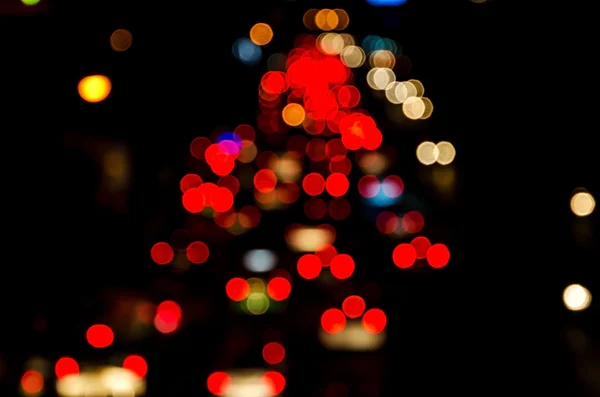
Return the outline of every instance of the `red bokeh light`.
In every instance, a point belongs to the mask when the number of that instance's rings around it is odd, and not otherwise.
[[[281,394],[285,388],[286,382],[285,377],[280,373],[276,371],[269,371],[263,375],[262,380],[268,387],[270,396]]]
[[[250,288],[249,284],[245,279],[239,278],[231,278],[226,285],[226,294],[231,300],[239,302],[247,298],[250,292]]]
[[[191,263],[197,264],[201,264],[207,261],[209,257],[210,253],[208,246],[204,242],[198,241],[190,243],[186,249],[186,255],[188,259]]]
[[[381,332],[385,329],[387,322],[387,318],[384,312],[380,309],[369,309],[364,315],[362,321],[362,325],[365,330],[370,333],[376,334]]]
[[[450,253],[448,248],[443,244],[435,244],[430,246],[427,252],[427,260],[429,264],[432,268],[440,268],[445,267],[448,263],[450,259]]]
[[[210,393],[217,396],[222,396],[226,394],[228,389],[231,385],[231,378],[227,373],[218,371],[220,372],[215,372],[210,375],[207,380],[207,387]]]
[[[297,269],[300,276],[308,280],[315,279],[320,275],[322,268],[322,264],[318,256],[311,254],[306,254],[299,258],[297,265]]]
[[[274,342],[270,342],[265,345],[262,352],[263,358],[268,364],[275,365],[281,363],[285,357],[285,349],[280,343]]]
[[[290,282],[286,278],[282,277],[275,277],[271,279],[267,285],[267,292],[270,298],[276,301],[280,301],[284,300],[288,298],[291,292],[292,287]]]
[[[325,180],[321,174],[315,173],[310,173],[305,176],[302,182],[302,187],[306,194],[313,196],[317,196],[324,192],[325,186]]]
[[[413,234],[420,232],[424,226],[424,218],[422,214],[417,211],[408,211],[402,218],[402,227],[405,232]]]
[[[154,324],[157,330],[162,333],[167,334],[174,332],[178,329],[182,316],[182,310],[180,306],[175,301],[167,300],[158,305],[154,322]]]
[[[349,278],[353,273],[355,269],[355,264],[353,259],[350,255],[346,254],[338,254],[331,260],[330,265],[330,271],[334,277],[341,280]]]
[[[331,334],[336,334],[343,331],[345,327],[346,323],[346,317],[342,311],[338,309],[333,308],[325,311],[321,317],[321,325],[324,331]]]
[[[363,298],[357,295],[353,295],[347,297],[342,304],[342,309],[345,314],[348,318],[354,319],[360,317],[364,312],[366,308],[366,304]]]
[[[39,372],[34,370],[30,370],[25,372],[21,379],[21,386],[22,390],[28,394],[35,394],[39,393],[43,390],[44,386],[44,379],[43,375]]]
[[[393,263],[398,267],[403,269],[411,267],[415,262],[417,256],[415,248],[411,244],[405,243],[397,245],[392,254]]]
[[[340,197],[344,195],[348,191],[349,187],[349,182],[345,174],[339,173],[334,173],[329,175],[325,182],[325,186],[327,191],[331,196],[336,197]]]
[[[421,236],[417,237],[415,237],[411,242],[410,244],[414,247],[416,254],[416,258],[418,259],[422,259],[426,258],[429,247],[430,249],[431,243],[430,241],[427,237]]]
[[[74,375],[79,374],[79,366],[76,360],[72,358],[68,357],[63,357],[56,361],[55,368],[55,373],[57,378],[60,379],[68,375]]]
[[[96,348],[105,348],[109,346],[113,343],[114,339],[114,334],[112,330],[109,326],[102,324],[97,324],[92,326],[87,330],[86,337],[88,343],[92,346]]]
[[[136,355],[130,355],[125,358],[123,364],[123,368],[127,369],[135,374],[137,377],[142,378],[146,376],[148,370],[148,366],[146,360],[142,356]]]
[[[164,242],[158,242],[152,247],[150,252],[152,260],[157,264],[164,265],[169,264],[173,260],[174,256],[174,252],[172,247],[168,243]]]

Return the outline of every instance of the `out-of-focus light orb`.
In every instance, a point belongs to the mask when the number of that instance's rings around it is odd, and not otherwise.
[[[252,314],[257,315],[264,314],[268,310],[270,302],[268,296],[263,292],[254,292],[249,295],[246,301],[246,306],[248,311]]]
[[[417,157],[418,161],[424,165],[430,165],[434,164],[437,160],[438,151],[437,153],[437,147],[435,143],[429,141],[425,141],[418,146],[416,152]]]
[[[81,98],[88,102],[93,103],[101,102],[107,98],[111,92],[112,86],[110,79],[108,77],[101,75],[92,75],[82,78],[78,85],[78,91]]]
[[[595,207],[595,199],[590,193],[586,192],[578,192],[572,196],[570,203],[571,211],[576,215],[580,217],[588,216],[594,211]]]
[[[315,17],[315,23],[317,27],[321,30],[326,31],[330,31],[337,28],[340,22],[338,14],[334,10],[328,9],[323,9],[318,11]]]
[[[388,86],[388,85],[396,80],[396,77],[393,71],[389,68],[373,68],[368,72],[367,77],[367,82],[370,87],[375,90],[385,90]]]
[[[343,37],[339,34],[335,33],[322,33],[317,39],[317,45],[320,50],[324,53],[328,55],[336,55],[341,53],[345,46],[345,42]]]
[[[291,103],[286,105],[282,112],[282,117],[285,123],[291,126],[298,126],[302,124],[305,118],[305,111],[303,107],[299,104],[295,103]]]
[[[21,1],[24,5],[31,6],[37,5],[40,1],[41,0],[21,0]]]
[[[253,66],[259,63],[262,57],[262,52],[261,48],[254,43],[248,38],[240,38],[234,42],[232,49],[233,55],[239,60],[243,63],[249,66]]]
[[[367,3],[373,6],[398,6],[404,4],[408,0],[367,0]]]
[[[251,41],[258,46],[263,46],[269,43],[273,38],[273,30],[268,24],[264,23],[257,23],[251,28],[249,36]]]
[[[579,311],[584,310],[590,306],[592,298],[590,291],[581,285],[577,284],[573,284],[564,289],[563,296],[563,301],[568,310],[575,311]]]
[[[425,104],[421,97],[414,96],[406,99],[403,103],[402,108],[404,115],[408,118],[412,120],[417,120],[421,118],[425,113]]]
[[[110,38],[110,44],[113,50],[120,52],[126,51],[132,44],[132,34],[128,30],[124,29],[116,29],[112,34]]]
[[[263,272],[267,272],[275,268],[277,260],[275,253],[269,250],[265,249],[255,249],[249,251],[244,255],[243,262],[246,269],[250,271],[259,273]]]
[[[363,65],[366,59],[366,55],[364,51],[361,47],[353,45],[346,46],[341,52],[340,57],[341,61],[348,67],[353,68],[357,68]]]
[[[442,141],[436,145],[437,152],[436,150],[438,164],[443,165],[447,165],[453,162],[456,155],[456,151],[453,145],[450,142]]]

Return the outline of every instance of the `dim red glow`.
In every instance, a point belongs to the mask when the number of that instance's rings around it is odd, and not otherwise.
[[[267,292],[270,298],[276,301],[281,301],[286,299],[289,297],[292,288],[290,282],[286,278],[282,277],[275,277],[270,280],[267,286]]]
[[[411,242],[410,244],[414,247],[416,254],[416,258],[418,259],[422,259],[426,258],[429,247],[430,249],[431,243],[430,241],[427,237],[421,236],[417,237],[415,237]]]
[[[148,366],[146,360],[142,357],[138,355],[130,355],[126,357],[123,363],[123,368],[127,369],[135,374],[137,377],[142,378],[146,376],[148,370]]]
[[[308,195],[313,196],[317,196],[321,194],[325,189],[325,180],[321,174],[315,173],[310,173],[305,176],[302,183],[302,188]]]
[[[86,337],[88,343],[92,346],[96,348],[105,348],[109,346],[113,343],[114,339],[114,334],[111,328],[106,325],[101,324],[97,324],[92,326],[87,330]]]
[[[254,185],[257,191],[263,193],[267,193],[275,189],[277,182],[277,178],[275,174],[272,170],[268,169],[261,169],[255,174],[254,179]]]
[[[341,280],[349,278],[353,273],[355,269],[355,264],[353,259],[350,255],[346,254],[338,254],[331,260],[330,267],[331,272],[334,277]]]
[[[311,254],[306,254],[299,258],[297,265],[297,269],[300,276],[308,280],[315,279],[321,274],[322,264],[318,256]]]
[[[327,212],[327,205],[323,199],[316,197],[312,197],[306,201],[304,207],[304,211],[306,216],[310,219],[314,220],[318,220],[324,218]]]
[[[223,372],[214,372],[208,377],[207,382],[207,387],[210,393],[217,396],[222,396],[226,394],[228,389],[231,385],[231,378],[227,373]]]
[[[430,246],[427,252],[427,260],[429,264],[432,268],[440,268],[444,267],[448,264],[450,257],[450,253],[446,245],[442,244],[435,244]]]
[[[397,245],[392,254],[393,263],[398,267],[403,269],[411,267],[415,262],[417,258],[417,254],[415,249],[412,244],[405,243]]]
[[[249,283],[245,280],[241,278],[233,278],[227,283],[226,288],[226,294],[231,300],[239,302],[247,298],[250,292],[250,288]]]
[[[424,226],[424,216],[417,211],[410,211],[405,214],[402,218],[402,227],[405,232],[413,234],[420,232]]]
[[[209,257],[210,252],[208,246],[204,242],[198,241],[190,243],[186,249],[186,255],[188,259],[191,263],[197,264],[201,264],[207,261]]]
[[[385,329],[387,322],[387,318],[384,312],[380,309],[369,309],[364,315],[362,321],[362,325],[365,330],[370,333],[376,334],[381,332]]]
[[[156,264],[163,265],[169,264],[174,258],[174,253],[172,247],[168,243],[164,242],[157,242],[151,249],[151,258]]]
[[[336,334],[341,332],[344,330],[346,323],[346,318],[343,312],[338,309],[333,308],[325,311],[321,318],[321,325],[324,331],[330,334]]]
[[[331,261],[338,253],[336,249],[333,245],[328,244],[324,244],[323,246],[318,249],[315,253],[315,255],[319,258],[321,262],[323,267],[326,267],[330,265]]]
[[[270,342],[265,345],[262,352],[263,358],[268,364],[275,365],[281,363],[285,357],[285,349],[280,343],[274,342]]]
[[[167,334],[174,332],[178,329],[182,316],[182,310],[180,306],[175,301],[167,300],[158,305],[154,322],[154,324],[157,330],[162,333]]]
[[[396,231],[398,227],[399,223],[398,216],[390,211],[384,211],[377,215],[376,222],[376,226],[379,231],[384,234],[390,234]]]
[[[44,378],[40,372],[34,370],[30,370],[25,372],[21,379],[21,387],[26,393],[31,394],[35,394],[39,393],[43,390],[44,386]]]
[[[74,375],[79,374],[79,366],[76,360],[72,358],[68,357],[62,357],[56,362],[55,367],[55,373],[57,378],[60,379],[68,375]]]
[[[265,384],[268,385],[270,395],[273,396],[282,393],[285,388],[286,380],[284,376],[280,373],[276,371],[269,371],[263,375],[262,379]]]
[[[348,318],[354,319],[360,317],[364,312],[366,308],[366,304],[363,298],[357,295],[353,295],[347,297],[342,304],[342,309],[345,314]]]
[[[200,186],[202,183],[202,179],[199,175],[195,174],[186,174],[180,181],[180,188],[183,193],[185,193],[188,189],[192,188],[196,188]]]

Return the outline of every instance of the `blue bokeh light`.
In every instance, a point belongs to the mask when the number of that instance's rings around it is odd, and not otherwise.
[[[241,149],[242,145],[242,139],[234,132],[223,132],[217,137],[216,142],[219,143],[223,141],[232,141],[236,143]]]
[[[408,0],[367,0],[367,3],[373,6],[398,6],[404,4]]]
[[[262,57],[262,51],[260,47],[255,44],[248,38],[240,38],[233,43],[232,50],[234,56],[243,63],[249,66],[253,66],[259,63]]]

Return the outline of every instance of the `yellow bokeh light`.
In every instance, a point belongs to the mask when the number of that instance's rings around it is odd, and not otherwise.
[[[564,289],[563,296],[563,301],[565,305],[569,310],[574,311],[580,311],[585,309],[589,307],[591,303],[592,297],[590,291],[584,287],[578,284],[573,284]]]
[[[253,43],[259,46],[263,46],[269,43],[273,38],[273,33],[272,29],[268,24],[264,23],[257,23],[251,28],[249,37]]]
[[[590,193],[586,192],[578,192],[572,196],[570,203],[571,211],[576,215],[582,217],[590,215],[594,211],[595,207],[595,199]]]
[[[417,120],[421,118],[424,114],[426,109],[425,103],[423,101],[420,97],[413,96],[408,98],[403,102],[402,107],[403,112],[406,117],[412,120]]]
[[[132,34],[128,30],[122,29],[116,29],[112,34],[110,38],[110,44],[113,50],[120,52],[126,51],[132,44]]]
[[[407,80],[409,81],[407,82],[412,83],[416,90],[416,92],[415,96],[420,97],[422,97],[424,94],[425,89],[423,84],[418,80],[414,79]]]
[[[323,9],[318,11],[315,17],[315,23],[317,27],[321,30],[326,31],[330,31],[336,29],[340,21],[338,15],[334,10],[328,9]]]
[[[310,9],[305,12],[305,13],[303,17],[303,22],[306,28],[310,30],[317,30],[318,28],[315,22],[317,13],[320,11],[316,9]]]
[[[454,159],[456,155],[456,151],[454,147],[450,142],[443,141],[436,144],[436,159],[439,165],[447,165],[451,163]]]
[[[395,81],[396,77],[393,71],[389,68],[372,68],[367,74],[367,82],[370,87],[375,90],[385,90],[389,85],[391,83]]]
[[[335,28],[335,30],[341,31],[342,30],[346,28],[349,24],[350,20],[349,16],[345,10],[341,9],[334,9],[333,11],[337,14],[338,20],[338,22]]]
[[[417,158],[419,162],[425,165],[429,165],[434,164],[437,160],[437,153],[438,155],[436,144],[432,143],[434,142],[425,141],[418,146],[416,152]]]
[[[423,114],[420,118],[420,119],[424,120],[429,118],[432,114],[434,109],[432,101],[429,98],[425,97],[420,98],[423,102],[425,106],[425,110]]]
[[[341,61],[347,66],[351,68],[357,68],[363,65],[366,59],[366,55],[364,51],[361,47],[353,45],[346,46],[341,52],[340,57]]]
[[[107,98],[111,91],[112,85],[110,80],[108,77],[101,75],[93,75],[82,78],[78,85],[78,91],[81,98],[88,102],[93,103],[100,102]]]
[[[282,117],[285,123],[291,126],[297,126],[301,125],[305,118],[305,113],[304,108],[299,104],[295,103],[291,103],[286,105],[282,112]]]
[[[336,55],[341,53],[345,46],[345,42],[343,37],[339,34],[335,33],[322,33],[317,39],[317,47],[324,53],[328,55]]]

